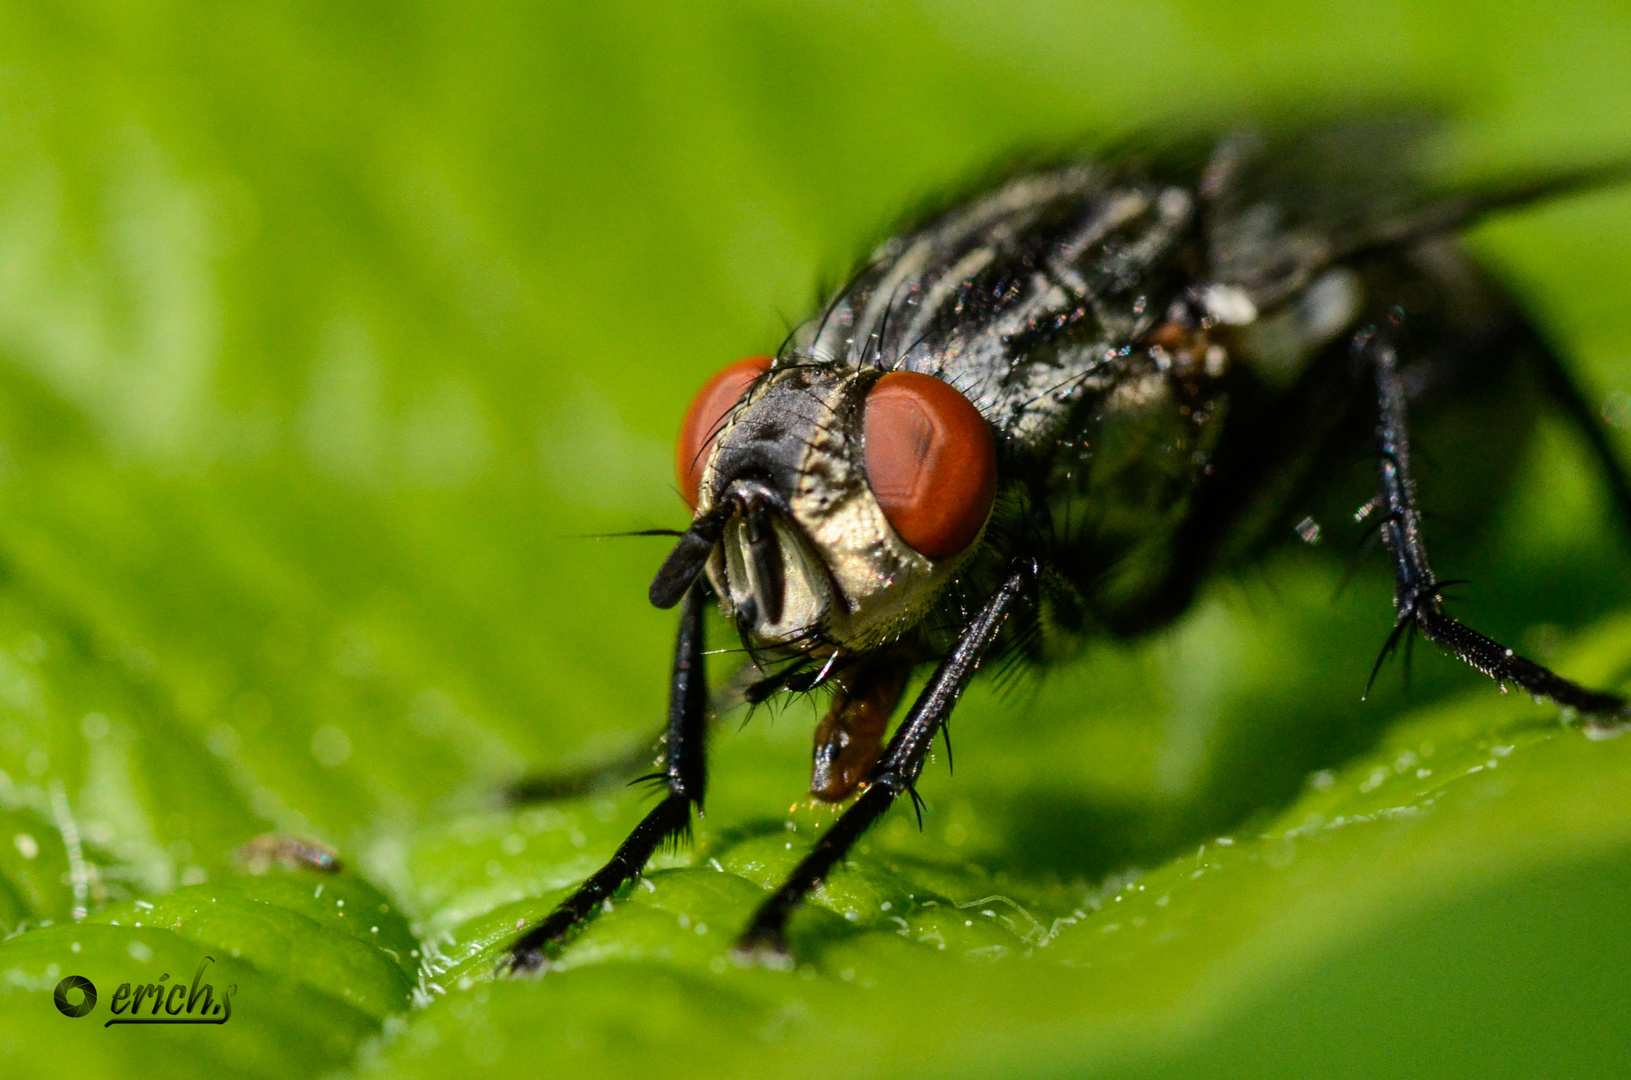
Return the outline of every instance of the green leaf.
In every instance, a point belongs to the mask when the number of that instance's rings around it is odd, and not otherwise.
[[[227,880],[215,884],[186,887],[152,901],[138,900],[100,910],[92,922],[134,927],[160,926],[215,952],[254,958],[259,968],[337,998],[378,1020],[406,1008],[417,969],[417,945],[401,915],[369,883],[347,875],[279,875],[271,877]]]
[[[669,1057],[706,1063],[715,1074],[823,1071],[835,1060],[863,1060],[877,1072],[982,1074],[1020,1052],[1041,1069],[1087,1060],[1137,1062],[1171,1040],[1202,1061],[1225,1057],[1236,1026],[1200,1051],[1182,1044],[1247,995],[1294,1007],[1302,993],[1283,984],[1311,959],[1338,950],[1334,980],[1348,976],[1402,912],[1426,912],[1454,897],[1451,935],[1465,932],[1468,901],[1496,886],[1497,904],[1523,898],[1527,882],[1604,861],[1623,882],[1631,872],[1631,741],[1594,743],[1558,726],[1528,702],[1492,703],[1482,695],[1395,724],[1373,750],[1339,770],[1316,773],[1305,796],[1247,833],[1215,837],[1149,871],[1075,889],[1011,880],[996,884],[977,867],[936,864],[934,833],[902,844],[890,829],[795,922],[794,944],[804,963],[794,976],[738,968],[726,959],[732,933],[809,844],[810,816],[788,819],[800,829],[704,831],[693,865],[655,871],[564,952],[559,970],[529,984],[487,981],[516,920],[541,915],[563,890],[498,907],[456,928],[440,980],[466,989],[462,1006],[419,1013],[373,1066],[391,1075],[443,1076],[466,1060],[507,1069],[545,1061],[557,1068],[612,1073]],[[472,866],[495,856],[479,835],[539,836],[537,811],[458,822]],[[1628,928],[1622,905],[1592,912],[1585,928],[1565,897],[1548,897],[1542,916],[1607,943]],[[1631,653],[1631,622],[1595,643],[1596,673]],[[1584,1046],[1587,1061],[1625,1035],[1631,1025],[1603,1015]],[[489,863],[489,876],[537,895],[533,880],[507,877],[516,860]],[[1499,978],[1499,967],[1476,957],[1461,959],[1461,978]],[[1535,988],[1509,987],[1495,999],[1509,1006]],[[1566,988],[1582,971],[1543,971]],[[1416,1035],[1442,1046],[1454,1030]],[[1417,986],[1400,1007],[1432,999]],[[1555,942],[1556,925],[1525,929]],[[1338,993],[1333,1008],[1360,1003]],[[1308,1063],[1282,1061],[1289,1076]],[[1510,936],[1516,919],[1495,924]]]
[[[1605,6],[1472,14],[1454,5],[932,5],[222,6],[46,2],[0,9],[0,932],[0,1073],[93,1075],[857,1074],[1585,1075],[1616,1072],[1631,1030],[1615,1005],[1631,955],[1631,740],[1596,742],[1423,650],[1407,693],[1393,668],[1359,701],[1392,609],[1378,559],[1346,573],[1361,530],[1330,518],[1323,547],[1281,554],[1242,579],[1214,582],[1177,624],[1146,642],[1093,644],[1072,664],[971,690],[956,714],[956,777],[943,753],[923,776],[924,828],[897,807],[792,924],[797,970],[738,969],[725,957],[734,933],[833,817],[806,804],[810,705],[726,717],[712,738],[709,810],[690,848],[663,856],[534,981],[493,980],[504,944],[607,858],[649,802],[617,786],[548,805],[502,809],[491,795],[526,770],[589,767],[641,748],[660,722],[673,624],[643,598],[662,542],[588,537],[682,522],[669,479],[672,430],[694,388],[726,361],[767,350],[900,211],[1020,148],[1169,123],[1190,127],[1395,98],[1446,110],[1445,174],[1480,178],[1626,156],[1631,19]],[[1589,683],[1624,686],[1631,666],[1631,574],[1601,486],[1575,438],[1522,388],[1495,388],[1416,433],[1436,567],[1474,582],[1455,609],[1479,628]],[[1631,204],[1619,190],[1575,198],[1481,226],[1469,242],[1524,299],[1612,423],[1625,419]],[[212,987],[237,986],[227,1023],[104,1027],[118,986],[189,984],[203,964]],[[340,872],[246,866],[241,845],[268,831],[331,844]],[[63,1016],[52,991],[74,973],[98,986],[93,1013]]]

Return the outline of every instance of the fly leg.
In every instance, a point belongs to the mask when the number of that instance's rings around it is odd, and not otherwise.
[[[1035,559],[1018,559],[999,588],[965,628],[952,652],[942,661],[889,742],[869,776],[865,792],[827,830],[786,881],[759,909],[734,948],[738,958],[774,967],[787,967],[791,960],[784,933],[786,921],[805,896],[825,879],[863,832],[886,811],[898,796],[908,792],[916,803],[915,785],[933,740],[990,647],[1014,603],[1035,580],[1039,571]]]
[[[1353,345],[1355,357],[1373,367],[1379,400],[1378,441],[1380,533],[1394,568],[1396,622],[1371,677],[1406,632],[1419,631],[1424,637],[1505,686],[1509,683],[1583,716],[1591,733],[1607,734],[1631,720],[1626,702],[1616,695],[1585,689],[1448,616],[1442,609],[1441,583],[1434,575],[1429,564],[1410,467],[1405,390],[1399,374],[1396,351],[1390,339],[1374,327],[1356,334]]]
[[[694,582],[684,595],[674,661],[664,770],[653,777],[664,782],[667,794],[634,829],[608,862],[543,920],[520,936],[510,947],[500,969],[513,974],[534,974],[548,965],[548,950],[559,944],[572,929],[585,920],[623,884],[640,874],[652,854],[664,843],[689,836],[691,807],[702,807],[706,781],[704,746],[708,714],[703,639],[704,585]]]

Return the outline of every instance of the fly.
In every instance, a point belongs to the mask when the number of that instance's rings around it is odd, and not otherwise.
[[[1237,133],[1201,146],[1083,160],[1017,174],[893,237],[776,355],[733,363],[702,387],[681,427],[675,466],[693,517],[649,586],[652,603],[681,612],[658,802],[603,868],[510,947],[505,967],[518,974],[543,969],[562,940],[641,870],[658,846],[685,837],[705,795],[704,607],[717,602],[764,674],[746,696],[831,684],[834,700],[816,732],[811,794],[848,805],[737,940],[737,957],[774,966],[791,962],[784,931],[790,914],[902,794],[911,798],[931,744],[982,661],[1009,652],[1044,663],[1084,637],[1146,633],[1179,616],[1205,580],[1312,523],[1293,510],[1326,485],[1332,459],[1368,444],[1378,459],[1375,494],[1360,512],[1374,522],[1393,567],[1395,623],[1382,655],[1416,633],[1498,682],[1558,704],[1591,734],[1610,734],[1631,718],[1622,698],[1580,687],[1449,616],[1428,554],[1412,477],[1407,411],[1432,394],[1526,364],[1587,439],[1628,522],[1631,487],[1582,396],[1516,303],[1463,252],[1453,234],[1486,214],[1626,176],[1625,168],[1585,170],[1469,191],[1435,191],[1411,168],[1423,130],[1405,122],[1309,130],[1274,139]],[[885,734],[914,668],[933,665],[932,675],[886,742]]]

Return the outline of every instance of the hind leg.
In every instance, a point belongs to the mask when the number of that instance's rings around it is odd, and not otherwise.
[[[1385,330],[1372,327],[1358,333],[1351,344],[1356,358],[1368,366],[1374,374],[1379,406],[1376,437],[1379,454],[1377,507],[1380,512],[1380,534],[1394,567],[1396,622],[1377,667],[1407,633],[1416,632],[1505,687],[1509,683],[1580,715],[1592,733],[1607,734],[1621,729],[1631,718],[1626,702],[1616,695],[1586,689],[1523,657],[1444,613],[1441,592],[1445,583],[1436,578],[1429,563],[1411,471],[1405,390],[1400,378],[1396,349]]]

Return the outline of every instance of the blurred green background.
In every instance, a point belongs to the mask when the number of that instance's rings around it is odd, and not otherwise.
[[[1593,744],[1425,650],[1407,694],[1395,672],[1358,700],[1390,618],[1389,583],[1376,556],[1339,592],[1356,533],[1329,521],[1326,542],[1214,587],[1172,631],[1006,689],[976,688],[957,714],[958,772],[929,768],[925,832],[895,813],[793,928],[804,966],[787,975],[725,965],[729,937],[829,815],[799,805],[808,772],[809,707],[722,724],[696,851],[669,858],[536,983],[489,982],[502,941],[605,858],[645,804],[620,788],[542,808],[499,810],[487,796],[523,770],[589,763],[637,746],[661,717],[673,619],[643,600],[662,541],[589,541],[584,533],[678,525],[669,444],[689,395],[721,364],[773,346],[901,211],[1013,151],[1155,127],[1424,104],[1450,117],[1434,167],[1467,178],[1631,156],[1631,11],[1621,4],[1442,3],[236,5],[120,2],[0,7],[0,929],[0,1071],[100,1076],[540,1073],[698,1075],[1618,1075],[1631,1029],[1619,995],[1631,966],[1631,740]],[[1448,419],[1421,440],[1439,571],[1474,580],[1457,611],[1578,678],[1623,684],[1631,659],[1631,564],[1572,434],[1543,419],[1534,438]],[[1631,192],[1585,195],[1479,227],[1470,242],[1520,295],[1612,420],[1631,416]],[[230,1025],[111,1029],[56,1013],[49,991],[68,972],[113,985],[191,972],[208,951],[240,988]],[[244,874],[234,850],[268,829],[317,837],[337,847],[348,872]],[[1499,495],[1457,483],[1499,465],[1515,478]]]

